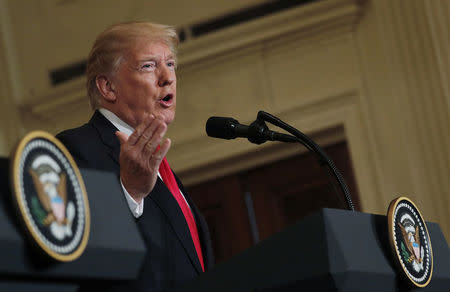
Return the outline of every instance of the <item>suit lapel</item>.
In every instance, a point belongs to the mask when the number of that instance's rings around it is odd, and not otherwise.
[[[113,160],[119,165],[120,143],[118,139],[114,133],[119,130],[98,111],[96,111],[89,122],[91,124],[96,128],[100,137],[103,142],[107,147],[108,153]]]
[[[182,212],[177,202],[169,190],[159,177],[152,192],[145,198],[144,207],[144,213],[145,211],[145,202],[151,200],[156,203],[168,219],[176,235],[182,244],[193,265],[196,269],[198,273],[202,272],[201,266],[190,234],[189,228]],[[118,129],[99,112],[97,110],[89,122],[96,128],[103,142],[107,147],[108,153],[117,164],[118,168],[119,166],[120,144],[115,134]],[[194,210],[192,209],[195,217],[197,217]],[[193,207],[192,203],[188,201],[191,207]],[[186,195],[185,191],[182,192]]]
[[[164,213],[167,217],[175,233],[182,244],[192,263],[196,269],[198,273],[202,273],[202,269],[190,234],[189,228],[186,221],[184,216],[177,202],[169,190],[159,177],[153,191],[146,199],[146,200],[150,199],[154,201]]]

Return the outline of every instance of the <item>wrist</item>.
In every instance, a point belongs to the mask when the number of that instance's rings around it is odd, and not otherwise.
[[[128,186],[123,182],[122,178],[120,178],[120,182],[123,190],[125,194],[137,204],[140,204],[145,196],[136,190],[133,189]]]

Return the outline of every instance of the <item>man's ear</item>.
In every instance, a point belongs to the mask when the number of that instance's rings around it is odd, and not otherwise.
[[[116,101],[116,95],[114,89],[114,87],[112,83],[108,77],[104,75],[100,75],[96,77],[96,85],[100,93],[105,100],[112,103]]]

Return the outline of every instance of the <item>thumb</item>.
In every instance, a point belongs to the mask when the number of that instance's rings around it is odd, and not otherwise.
[[[115,134],[119,140],[120,145],[122,145],[127,142],[128,138],[128,137],[129,136],[124,133],[120,131],[116,131]]]

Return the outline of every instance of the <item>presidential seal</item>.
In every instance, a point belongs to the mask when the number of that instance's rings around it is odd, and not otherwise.
[[[65,262],[74,260],[80,256],[85,249],[88,239],[90,227],[90,217],[89,206],[85,188],[81,175],[72,157],[66,148],[55,137],[48,133],[40,131],[36,131],[28,134],[20,141],[11,159],[10,171],[12,200],[16,205],[20,220],[23,224],[25,231],[34,242],[37,247],[53,259]]]
[[[405,197],[399,197],[391,202],[388,211],[388,221],[390,242],[395,262],[398,266],[401,272],[409,282],[418,287],[426,287],[431,280],[433,268],[433,257],[431,243],[426,225],[419,211],[413,202]]]

